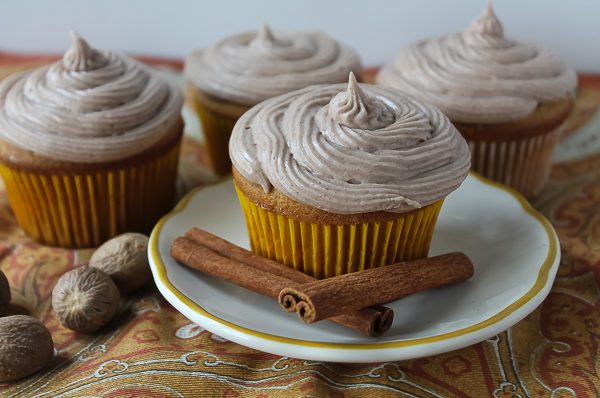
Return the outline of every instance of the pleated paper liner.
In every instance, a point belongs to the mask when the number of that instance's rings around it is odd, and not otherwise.
[[[533,198],[541,191],[548,181],[553,153],[561,134],[560,128],[548,133],[523,139],[500,142],[491,142],[468,140],[472,156],[472,169],[489,179],[511,186],[529,199]]]
[[[228,175],[231,171],[231,162],[228,149],[229,141],[234,125],[247,108],[231,104],[220,106],[220,104],[199,93],[197,89],[189,86],[187,97],[201,122],[205,140],[205,144],[208,151],[211,166],[218,175]]]
[[[563,133],[563,125],[573,108],[575,99],[570,97],[556,102],[540,104],[534,111],[524,118],[509,122],[496,124],[475,124],[456,122],[454,124],[468,142],[471,153],[471,168],[488,179],[510,186],[531,200],[539,194],[548,181],[553,153],[555,148]]]
[[[251,202],[243,192],[235,187],[246,219],[252,250],[256,253],[274,260],[317,278],[324,278],[391,264],[401,261],[427,257],[436,221],[444,199],[404,215],[400,214],[396,220],[358,224],[326,225],[300,221],[262,208]]]
[[[172,208],[179,153],[179,143],[161,154],[142,161],[138,164],[84,174],[37,173],[19,170],[4,164],[0,164],[0,173],[5,183],[8,198],[18,222],[28,235],[40,242],[48,245],[67,247],[95,247],[117,234],[133,231],[148,233],[159,218]]]

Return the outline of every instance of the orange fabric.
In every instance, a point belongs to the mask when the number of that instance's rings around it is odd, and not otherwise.
[[[542,397],[559,396],[600,397],[600,366],[597,361],[600,349],[600,151],[600,122],[600,76],[584,75],[577,105],[562,150],[586,155],[572,157],[554,166],[550,183],[535,204],[554,224],[562,242],[563,260],[552,292],[537,310],[510,329],[487,341],[453,352],[414,360],[376,364],[330,364],[279,357],[250,349],[222,339],[193,324],[171,307],[152,286],[127,299],[123,312],[107,327],[95,335],[78,335],[60,326],[51,308],[50,299],[54,283],[62,273],[88,260],[92,250],[73,251],[40,246],[26,237],[15,221],[4,192],[0,191],[0,267],[9,276],[15,307],[21,306],[44,322],[51,330],[58,354],[51,365],[33,376],[13,384],[0,385],[0,395],[26,397],[263,397],[381,397],[404,396],[429,397]],[[189,137],[184,140],[180,177],[185,192],[207,176],[202,167],[204,154],[196,141]],[[34,57],[14,58],[0,53],[0,78],[13,71],[39,64],[40,60]]]

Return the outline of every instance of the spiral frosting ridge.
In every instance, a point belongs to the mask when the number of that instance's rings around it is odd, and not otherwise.
[[[538,45],[518,42],[505,37],[503,28],[493,9],[490,1],[483,12],[464,32],[420,41],[403,49],[391,63],[385,65],[378,74],[377,83],[400,89],[438,107],[453,121],[472,123],[497,123],[510,122],[527,116],[540,104],[554,102],[573,96],[577,86],[576,72],[552,51]]]
[[[17,146],[54,159],[76,162],[90,163],[117,160],[132,156],[153,146],[180,120],[180,111],[183,99],[178,89],[170,84],[154,71],[124,55],[91,48],[84,39],[73,33],[73,45],[60,60],[47,66],[9,77],[0,83],[0,137]]]
[[[264,101],[243,115],[234,128],[230,142],[230,153],[234,166],[244,178],[262,186],[266,193],[273,187],[293,200],[332,213],[347,214],[380,211],[405,212],[433,203],[457,188],[467,175],[470,165],[470,156],[467,144],[447,118],[435,107],[416,101],[397,90],[364,84],[358,85],[351,75],[349,84],[319,85],[303,89]]]
[[[356,52],[325,34],[318,32],[296,33],[272,32],[266,24],[257,32],[243,33],[229,37],[208,48],[192,52],[186,60],[185,75],[200,89],[219,98],[250,106],[266,99],[315,84],[345,82],[350,71],[358,72],[361,68],[360,61]]]

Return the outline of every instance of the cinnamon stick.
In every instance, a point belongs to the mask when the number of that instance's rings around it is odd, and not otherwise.
[[[283,277],[297,283],[306,283],[315,281],[316,278],[267,258],[261,256],[234,244],[207,231],[197,228],[192,228],[186,232],[185,236],[194,241],[209,248],[219,254],[259,270]],[[353,313],[344,314],[342,319],[333,319],[333,321],[343,325],[354,329],[356,325],[363,324],[367,319],[368,322],[377,321],[374,325],[375,330],[381,330],[376,334],[381,334],[389,329],[393,321],[393,312],[390,308],[380,305],[375,305],[370,308],[363,309]],[[295,302],[287,300],[285,310],[289,312],[295,312]],[[373,311],[381,314],[381,318],[376,314]]]
[[[171,246],[171,256],[176,260],[192,268],[199,270],[255,292],[277,299],[279,292],[284,288],[290,286],[300,286],[300,283],[280,275],[288,274],[287,270],[274,270],[284,265],[276,263],[277,267],[267,261],[256,268],[238,260],[244,252],[234,249],[238,247],[226,241],[232,251],[231,257],[226,257],[206,246],[186,236],[177,238],[173,242]],[[393,319],[393,311],[383,306],[383,310],[366,309],[338,315],[330,320],[370,336],[376,336],[390,329]],[[260,263],[259,259],[267,260],[253,254],[253,262]],[[272,267],[275,273],[263,271]],[[306,279],[303,277],[295,276],[295,280]],[[218,238],[209,241],[221,243]]]
[[[474,274],[473,265],[467,256],[462,253],[455,252],[434,257],[370,269],[363,271],[320,280],[305,284],[287,287],[281,290],[278,300],[281,307],[285,308],[288,302],[293,301],[296,305],[296,312],[305,323],[312,323],[341,314],[353,311],[376,304],[390,302],[420,291],[463,281],[468,279]]]
[[[274,261],[258,255],[204,230],[197,228],[192,228],[186,232],[185,237],[207,247],[221,255],[244,264],[252,267],[258,270],[283,277],[297,283],[306,283],[314,281],[316,279],[308,275]]]
[[[242,287],[270,297],[277,297],[280,290],[279,287],[289,285],[294,286],[295,284],[288,279],[272,274],[255,269],[226,257],[223,257],[207,247],[199,244],[186,237],[179,237],[174,240],[171,247],[171,256],[176,260],[184,264]]]

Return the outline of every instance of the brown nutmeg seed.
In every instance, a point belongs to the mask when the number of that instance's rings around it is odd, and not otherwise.
[[[151,273],[147,256],[148,237],[142,234],[136,233],[125,233],[107,241],[98,248],[93,254],[89,262],[90,266],[101,270],[111,277],[121,292],[126,293],[133,292],[149,282],[151,278]]]
[[[4,273],[0,270],[0,316],[5,312],[9,305],[11,300],[11,293],[9,284],[7,279]]]
[[[0,318],[0,382],[16,380],[34,373],[46,366],[52,360],[54,352],[54,345],[50,332],[40,321],[33,317],[22,315],[14,315]]]
[[[66,327],[77,332],[88,333],[96,331],[108,323],[116,314],[120,307],[120,294],[114,282],[101,270],[87,266],[83,266],[74,269],[62,275],[57,282],[52,293],[52,306],[61,324]]]

